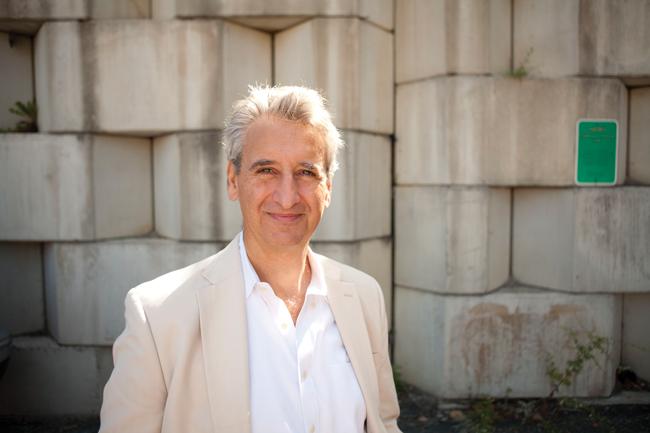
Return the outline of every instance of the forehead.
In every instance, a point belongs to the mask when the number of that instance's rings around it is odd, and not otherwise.
[[[325,145],[323,137],[316,128],[296,122],[272,117],[262,117],[255,120],[247,129],[242,151],[244,159],[256,158],[271,155],[299,156],[303,158],[308,157],[313,160],[324,160],[325,154]]]

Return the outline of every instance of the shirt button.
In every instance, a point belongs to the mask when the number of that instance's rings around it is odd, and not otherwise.
[[[308,373],[305,369],[304,371],[303,369],[301,377],[303,381],[305,381],[308,375]]]
[[[311,425],[309,429],[309,433],[314,433],[315,431],[315,426],[313,425]]]
[[[281,328],[284,332],[288,327],[287,323],[283,323],[281,324]]]

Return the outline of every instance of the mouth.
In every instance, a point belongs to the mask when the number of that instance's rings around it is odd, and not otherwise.
[[[297,221],[302,218],[303,214],[299,214],[279,213],[271,213],[269,212],[268,214],[273,220],[284,223],[291,223]]]

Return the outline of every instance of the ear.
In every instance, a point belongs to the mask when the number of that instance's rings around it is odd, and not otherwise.
[[[236,172],[236,168],[231,161],[228,161],[227,168],[227,186],[228,196],[230,200],[234,201],[238,200],[238,176]]]
[[[331,203],[332,183],[332,179],[329,175],[326,181],[326,191],[325,204],[325,208],[329,207],[330,203]]]

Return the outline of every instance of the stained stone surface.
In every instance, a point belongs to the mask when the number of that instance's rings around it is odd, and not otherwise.
[[[0,134],[0,210],[0,240],[32,241],[57,240],[89,240],[105,238],[142,235],[152,231],[151,142],[147,139],[83,134]]]
[[[510,226],[510,190],[505,188],[415,186],[397,186],[395,190],[395,281],[396,285],[440,293],[467,294],[488,292],[505,283],[509,276]]]
[[[54,132],[87,131],[152,136],[180,130],[197,130],[221,128],[232,104],[246,93],[248,84],[269,82],[271,77],[271,35],[219,20],[98,20],[86,22],[53,22],[44,24],[36,38],[35,62],[36,78],[36,95],[39,102],[40,130]]]
[[[553,361],[559,369],[563,369],[568,361],[576,357],[576,346],[573,342],[574,336],[582,344],[589,344],[593,335],[606,338],[605,353],[595,352],[595,362],[587,362],[568,388],[563,386],[557,396],[591,397],[608,397],[613,389],[620,356],[621,296],[598,294],[580,295],[551,292],[519,287],[504,289],[482,296],[439,295],[397,286],[395,297],[395,326],[396,340],[394,364],[398,366],[403,379],[441,398],[478,398],[482,397],[513,398],[547,397],[552,389],[547,371],[549,359]]]
[[[575,170],[576,122],[580,119],[613,119],[619,122],[617,184],[624,183],[626,167],[627,120],[628,106],[627,89],[618,79],[521,79],[481,76],[455,76],[438,78],[401,85],[397,89],[396,120],[396,178],[398,184],[423,184],[506,185],[510,186],[531,185],[571,186],[575,183]]]
[[[513,277],[522,283],[559,290],[583,293],[592,292],[620,293],[629,292],[650,292],[650,196],[650,187],[621,187],[617,188],[533,189],[515,189],[513,203]]]

